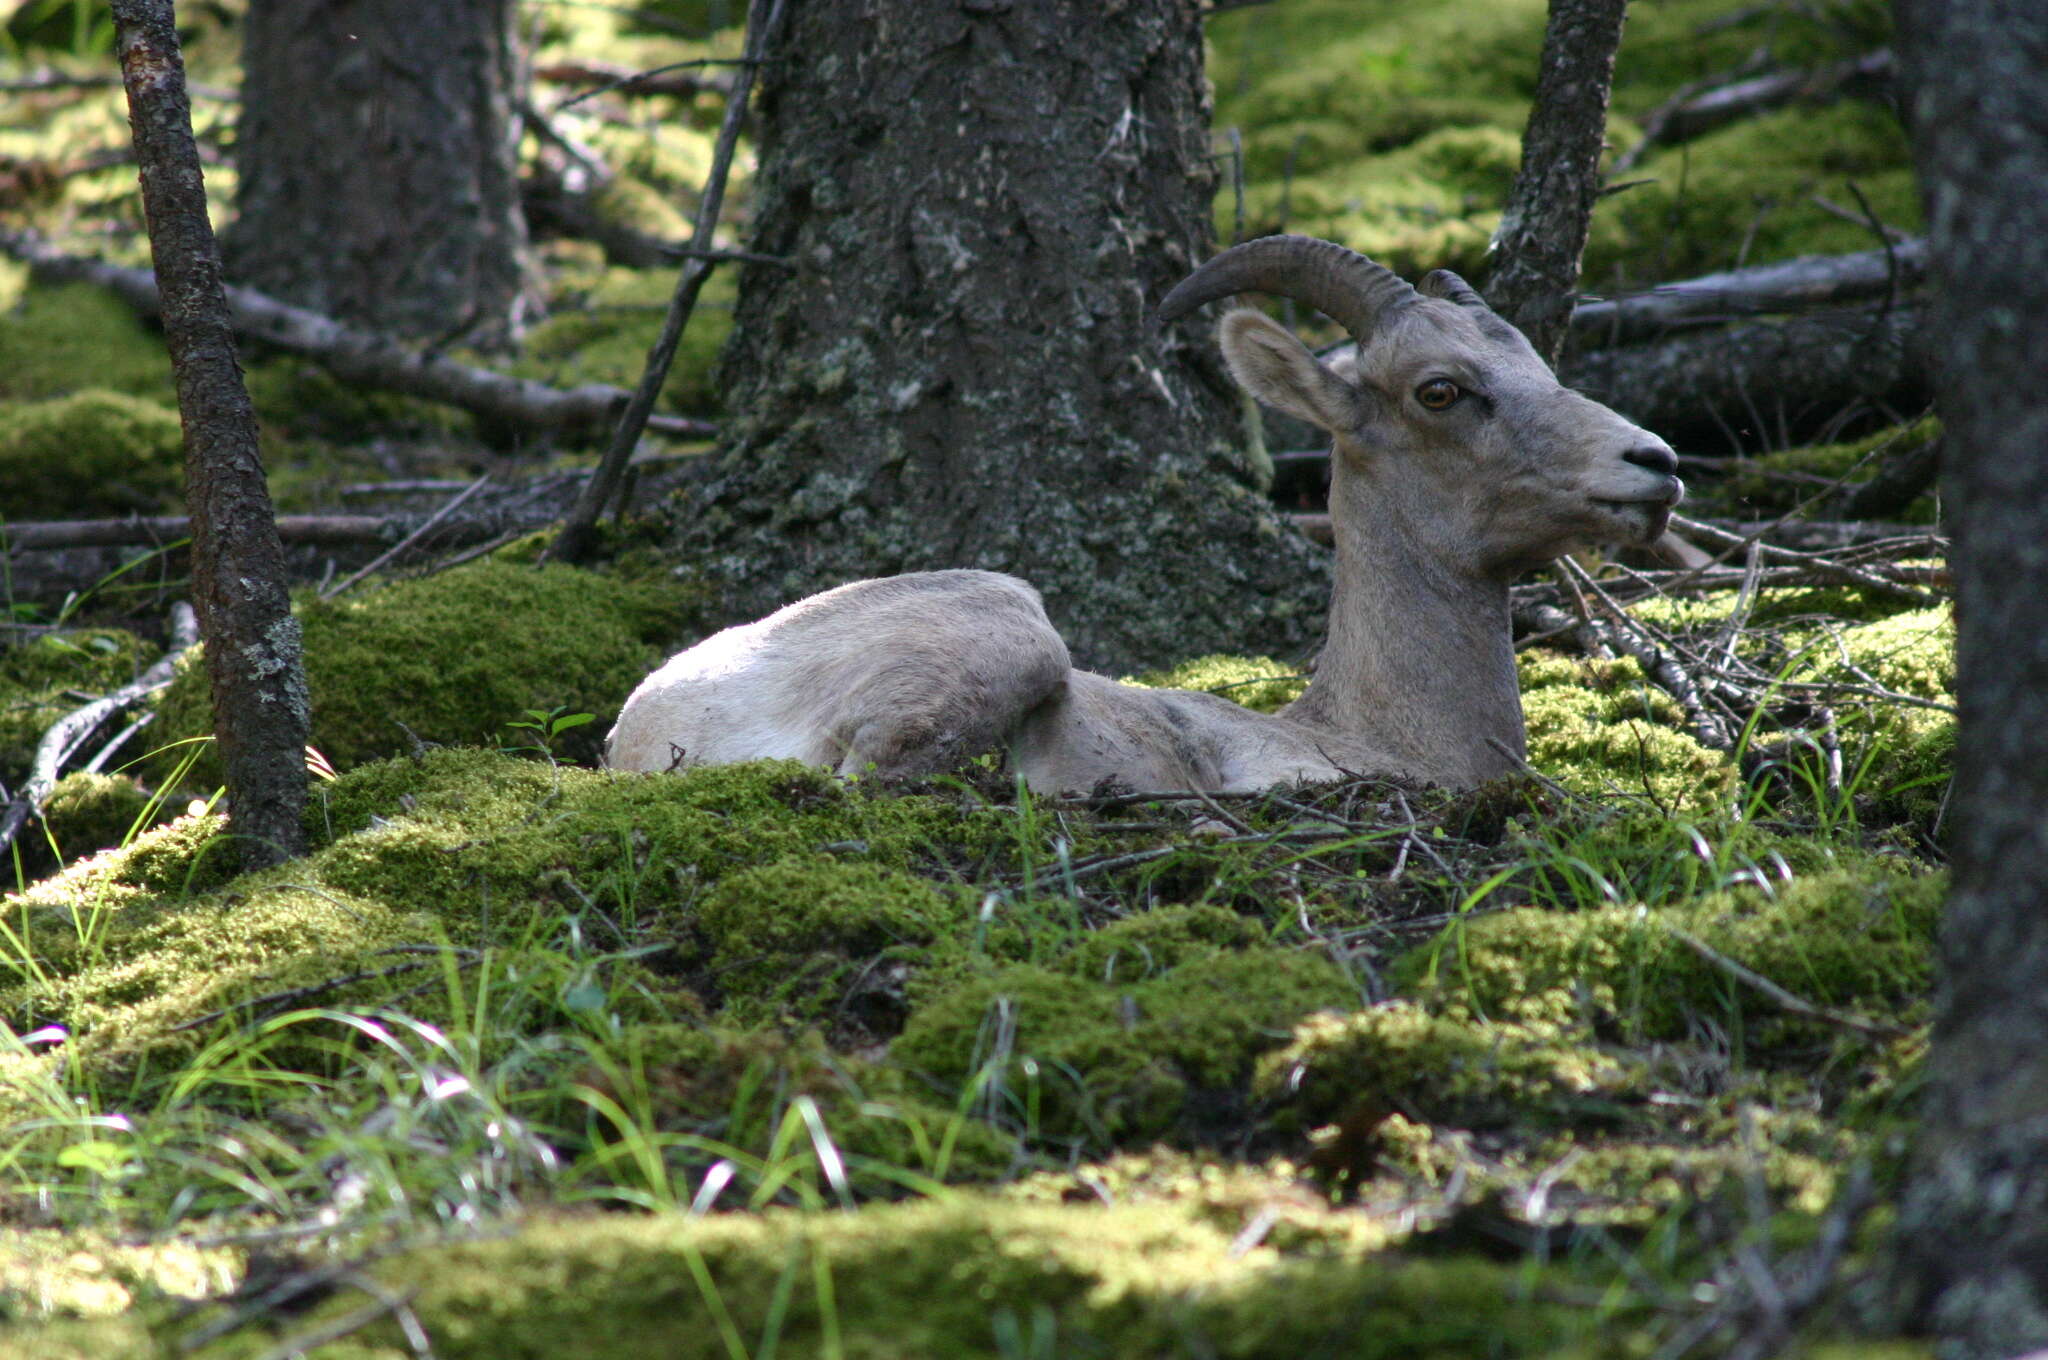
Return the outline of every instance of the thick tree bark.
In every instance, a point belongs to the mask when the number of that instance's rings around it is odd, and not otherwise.
[[[193,529],[192,593],[205,640],[218,747],[226,771],[231,823],[243,862],[253,867],[287,860],[303,851],[304,753],[310,718],[298,623],[291,613],[281,549],[259,454],[255,419],[234,351],[216,242],[209,222],[170,0],[115,0],[113,9],[148,226],[184,432],[188,501]]]
[[[797,267],[748,266],[723,375],[733,419],[701,496],[675,530],[678,554],[717,565],[729,618],[752,616],[809,591],[872,574],[963,565],[1006,570],[1033,580],[1083,664],[1130,668],[1214,650],[1285,649],[1306,643],[1328,593],[1327,555],[1281,526],[1234,447],[1239,407],[1201,322],[1147,336],[1149,308],[1208,252],[1211,193],[1199,12],[1194,0],[870,0],[860,4],[796,0],[763,75],[754,247]]]
[[[412,337],[443,337],[466,332],[491,340],[517,329],[525,290],[525,232],[516,173],[514,4],[502,0],[253,0],[244,23],[244,102],[237,140],[240,217],[228,234],[230,274],[239,282],[350,324]]]
[[[1494,240],[1496,263],[1484,292],[1495,310],[1515,323],[1555,367],[1568,325],[1601,179],[1599,171],[1614,65],[1628,0],[1550,0],[1536,95],[1523,140],[1522,161]]]
[[[1941,983],[1919,1142],[1899,1220],[1898,1241],[1920,1320],[1940,1336],[1943,1360],[1998,1360],[2048,1346],[2048,900],[2048,456],[2048,193],[2048,11],[2035,0],[1898,0],[1895,7],[1907,109],[1928,223],[1947,499],[1955,523],[1960,729],[1951,816],[1953,887],[1940,938]]]

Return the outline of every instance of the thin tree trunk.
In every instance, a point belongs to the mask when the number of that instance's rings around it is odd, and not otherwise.
[[[244,103],[237,138],[239,218],[227,234],[234,279],[347,324],[409,337],[442,338],[465,332],[492,341],[517,330],[526,290],[526,236],[516,172],[514,4],[500,0],[252,0],[244,24]]]
[[[1280,525],[1238,450],[1239,406],[1202,321],[1148,337],[1144,319],[1165,292],[1208,254],[1212,188],[1199,12],[1193,0],[1042,0],[1012,4],[934,0],[795,1],[762,77],[754,249],[795,265],[745,267],[734,339],[722,363],[728,410],[720,453],[672,538],[676,556],[714,569],[727,621],[758,615],[799,595],[851,579],[906,570],[979,565],[1031,579],[1084,665],[1133,668],[1218,650],[1288,650],[1309,640],[1328,592],[1327,555]]]
[[[1555,367],[1569,322],[1592,212],[1600,191],[1599,163],[1604,144],[1607,108],[1627,0],[1550,0],[1536,95],[1523,141],[1522,161],[1495,237],[1496,263],[1485,291],[1491,306],[1522,329],[1540,354]]]
[[[2035,0],[1896,0],[1899,54],[1929,231],[1939,404],[1945,421],[1944,480],[1956,530],[1960,731],[1951,809],[1953,888],[1940,936],[1941,984],[1918,1142],[1898,1223],[1898,1247],[1919,1320],[1939,1335],[1942,1360],[2000,1360],[2048,1346],[2048,776],[2048,392],[2048,138],[2048,9]]]
[[[208,220],[171,0],[114,0],[113,9],[145,209],[184,432],[188,502],[193,528],[193,598],[205,638],[217,740],[227,777],[231,822],[243,862],[251,867],[280,862],[303,851],[304,753],[310,718],[298,623],[291,613],[283,557],[258,450],[256,422],[235,355],[215,239]]]

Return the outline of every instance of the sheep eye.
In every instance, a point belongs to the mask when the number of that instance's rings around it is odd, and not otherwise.
[[[1437,379],[1426,383],[1417,389],[1416,398],[1427,409],[1438,411],[1449,408],[1463,395],[1460,388],[1453,382],[1443,379]]]

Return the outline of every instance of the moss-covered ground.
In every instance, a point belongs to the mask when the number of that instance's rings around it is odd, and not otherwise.
[[[232,1321],[236,1302],[179,1303],[350,1262],[354,1273],[212,1345],[238,1355],[402,1297],[327,1354],[387,1354],[414,1320],[446,1355],[558,1354],[602,1318],[681,1353],[956,1354],[1314,1354],[1376,1319],[1369,1354],[1642,1355],[1693,1319],[1633,1277],[1706,1278],[1731,1241],[1766,1240],[1794,1260],[1859,1164],[1892,1174],[1918,1062],[1940,893],[1938,807],[1912,804],[1886,783],[1914,768],[1893,726],[1873,720],[1862,782],[1831,792],[1699,746],[1637,669],[1534,648],[1523,657],[1536,779],[1460,795],[1366,783],[1223,804],[1090,807],[1028,798],[990,764],[901,789],[775,762],[665,776],[607,774],[528,751],[451,743],[355,764],[315,788],[309,857],[276,871],[233,875],[217,818],[194,812],[12,895],[0,912],[4,1154],[16,1177],[0,1298],[42,1346],[138,1356]],[[1939,615],[1883,613],[1834,631],[1830,657],[1899,692],[1947,694],[1949,633]],[[1300,682],[1273,661],[1207,658],[1158,677],[1272,704]],[[1671,628],[1711,631],[1733,602],[1728,595],[1668,609]],[[1760,607],[1809,626],[1795,592],[1771,592]],[[1546,1243],[1547,1266],[1498,1243]],[[52,1255],[52,1230],[91,1245]]]
[[[146,730],[96,772],[72,774],[10,864],[0,914],[0,1353],[58,1357],[548,1355],[1635,1357],[1719,1353],[1752,1322],[1757,1279],[1827,1262],[1844,1283],[1774,1351],[1819,1360],[1919,1360],[1926,1348],[1890,1337],[1871,1290],[1922,1058],[1955,722],[1949,613],[1850,585],[1729,590],[1636,604],[1642,623],[1770,679],[1734,750],[1711,749],[1639,664],[1539,644],[1520,653],[1531,774],[1463,795],[1363,781],[1255,800],[1062,803],[1022,795],[993,759],[902,788],[774,763],[647,777],[592,768],[608,720],[654,659],[693,636],[693,573],[626,554],[597,572],[535,566],[530,542],[434,573],[379,577],[329,602],[300,592],[320,754],[304,860],[238,875],[211,794],[203,667],[189,657]],[[1243,144],[1244,227],[1335,235],[1409,272],[1445,264],[1480,278],[1533,87],[1542,0],[1281,0],[1208,21],[1218,122]],[[1873,241],[1842,204],[1914,228],[1904,143],[1881,105],[1855,100],[1793,107],[1648,153],[1597,213],[1588,276],[1601,289]],[[176,509],[177,419],[159,335],[95,289],[45,286],[0,263],[0,516],[58,518]],[[350,482],[573,467],[589,449],[536,446],[422,402],[348,390],[300,360],[246,355],[281,508],[351,511]],[[1609,131],[1618,151],[1680,87],[1765,63],[1811,66],[1883,44],[1882,5],[1672,0],[1631,7]],[[0,123],[0,212],[133,264],[143,258],[131,167],[93,159],[126,136],[116,91],[60,86],[11,97]],[[0,640],[0,786],[19,788],[41,733],[79,702],[126,684],[161,654],[160,620],[119,602],[15,592]],[[585,88],[539,79],[535,101],[615,172],[594,205],[609,223],[680,236],[708,161],[717,94],[561,101]],[[674,278],[576,241],[541,241],[547,307],[504,367],[551,382],[633,382]],[[530,16],[535,68],[729,57],[737,4],[663,0],[642,9],[550,4]],[[1704,503],[1747,519],[1792,513],[1937,428],[1924,422],[1735,464]],[[1139,677],[1277,709],[1306,682],[1296,658],[1204,656]],[[733,279],[721,270],[697,307],[663,409],[711,416]],[[0,61],[97,72],[93,35],[25,6]],[[234,84],[234,5],[188,16],[196,78]],[[225,141],[231,105],[200,100],[202,141]],[[1880,1206],[1828,1244],[1867,1177]],[[1216,215],[1226,238],[1240,223],[1227,172]],[[177,589],[175,559],[149,558],[159,592]],[[727,222],[744,239],[744,164]],[[233,170],[207,179],[224,219]]]

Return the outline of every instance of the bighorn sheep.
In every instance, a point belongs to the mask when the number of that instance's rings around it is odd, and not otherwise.
[[[1375,262],[1328,241],[1270,236],[1222,252],[1171,291],[1159,312],[1168,321],[1218,298],[1256,290],[1310,304],[1341,324],[1356,341],[1355,365],[1324,365],[1278,322],[1243,309],[1222,318],[1220,344],[1233,376],[1268,404],[1325,428],[1334,438],[1330,500],[1337,559],[1326,646],[1307,692],[1276,717],[1207,694],[1132,687],[1071,667],[1067,649],[1027,583],[988,571],[942,571],[860,581],[801,600],[760,621],[726,630],[674,657],[633,692],[607,742],[611,767],[646,771],[783,756],[854,773],[872,765],[885,776],[925,773],[1000,747],[1034,791],[1087,791],[1112,783],[1139,789],[1246,791],[1367,771],[1465,787],[1513,769],[1526,748],[1508,610],[1510,578],[1587,540],[1653,543],[1683,492],[1670,447],[1605,407],[1561,386],[1522,335],[1454,274],[1439,269],[1414,287]]]

